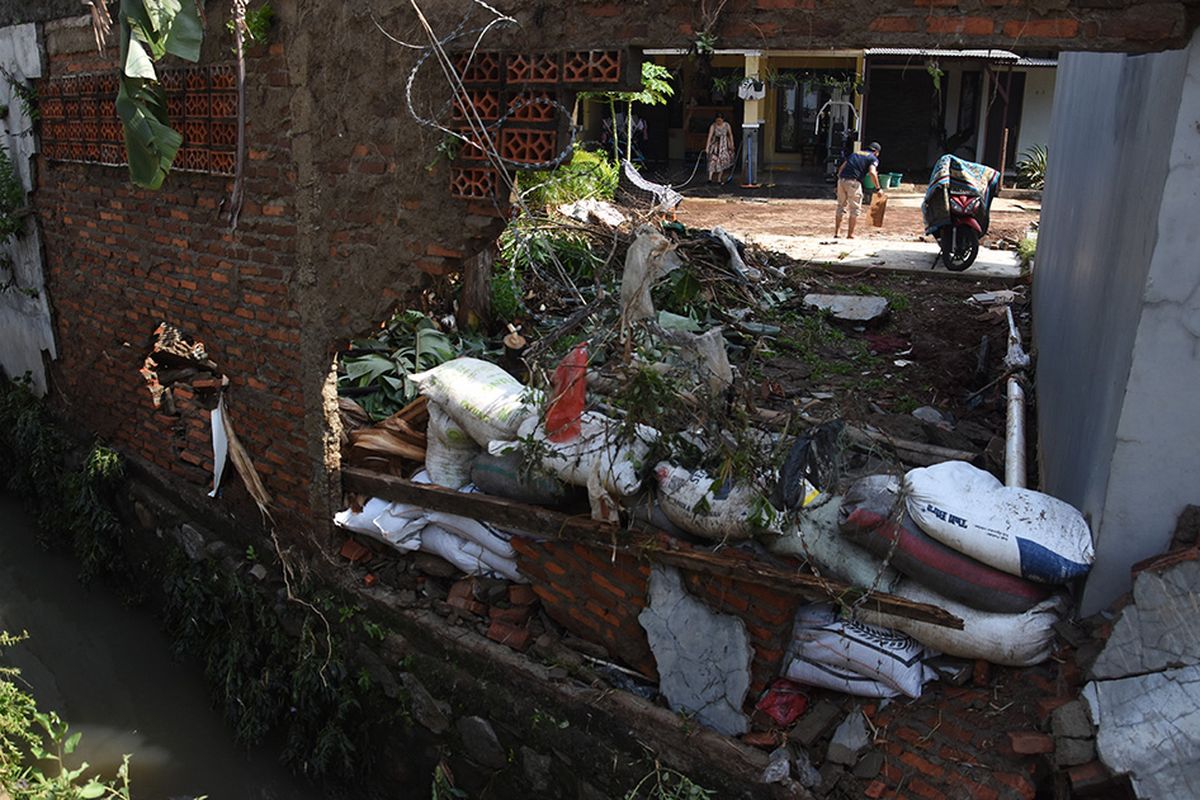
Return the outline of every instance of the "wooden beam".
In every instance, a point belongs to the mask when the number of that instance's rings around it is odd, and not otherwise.
[[[438,486],[423,484],[358,468],[344,468],[342,472],[344,490],[481,520],[515,532],[523,531],[555,539],[578,542],[610,552],[614,549],[637,557],[702,573],[750,582],[819,601],[835,599],[849,604],[863,595],[864,590],[845,583],[762,563],[737,560],[681,543],[677,549],[665,548],[658,536],[581,516],[573,516],[549,509],[488,495],[464,493]],[[885,613],[957,629],[964,627],[962,620],[941,608],[882,593],[874,593],[868,601],[873,608]]]

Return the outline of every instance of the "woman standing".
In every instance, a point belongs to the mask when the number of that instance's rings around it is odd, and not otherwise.
[[[727,170],[731,171],[734,159],[734,144],[731,126],[725,121],[722,112],[717,112],[714,120],[709,129],[706,145],[706,149],[708,169],[708,179],[711,184],[715,178],[718,183],[724,182],[723,173]]]

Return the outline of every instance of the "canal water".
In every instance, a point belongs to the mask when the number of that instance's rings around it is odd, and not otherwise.
[[[131,787],[134,800],[170,800],[206,795],[213,800],[321,800],[323,791],[290,775],[269,752],[248,752],[237,746],[219,713],[213,710],[198,667],[173,660],[169,643],[149,609],[127,607],[101,585],[83,586],[76,580],[77,564],[65,556],[45,551],[36,541],[33,521],[14,496],[0,494],[0,628],[14,634],[28,630],[29,640],[0,654],[0,664],[18,667],[42,710],[56,710],[82,737],[78,755],[113,776],[123,753],[131,753]]]

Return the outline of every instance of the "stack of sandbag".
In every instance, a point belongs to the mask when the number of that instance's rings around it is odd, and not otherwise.
[[[448,561],[466,574],[499,577],[518,582],[526,582],[517,569],[515,551],[509,543],[513,534],[484,522],[448,513],[434,511],[407,504],[371,498],[357,514],[351,509],[335,514],[335,523],[344,528],[366,535],[402,551],[419,550],[437,555]],[[432,483],[431,476],[423,469],[411,478],[416,483]],[[475,487],[467,483],[460,491],[475,492]]]
[[[426,470],[432,483],[457,490],[470,482],[472,465],[481,448],[448,413],[439,403],[429,402],[428,407],[429,416],[425,462]]]
[[[902,694],[914,698],[920,697],[923,684],[934,678],[936,674],[924,664],[926,649],[910,637],[892,630],[875,627],[851,620],[842,620],[831,604],[818,604],[801,608],[796,618],[792,644],[789,650],[785,676],[798,682],[859,696],[885,698]]]
[[[660,506],[667,518],[681,529],[700,537],[717,541],[747,539],[757,534],[768,533],[780,534],[783,516],[764,500],[756,488],[715,480],[702,470],[693,472],[667,462],[660,462],[655,468]]]
[[[928,646],[954,656],[1016,666],[1033,665],[1049,657],[1054,635],[1052,627],[1067,604],[1054,587],[1086,573],[1093,559],[1090,533],[1080,513],[1061,501],[1035,491],[1006,487],[991,475],[964,462],[949,462],[910,471],[901,482],[897,477],[882,475],[863,479],[849,488],[839,516],[841,534],[881,557],[907,577],[892,593],[908,599],[937,606],[965,620],[962,631],[875,612],[865,612],[864,619],[904,631]]]

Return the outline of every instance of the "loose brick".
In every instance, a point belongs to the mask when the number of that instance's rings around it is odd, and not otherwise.
[[[1032,731],[1009,731],[1008,737],[1013,750],[1019,754],[1029,755],[1051,753],[1054,749],[1054,741],[1048,734]]]
[[[521,651],[527,650],[531,642],[532,636],[528,629],[507,623],[501,620],[493,620],[486,632],[487,637],[492,640],[508,646],[516,650]]]

